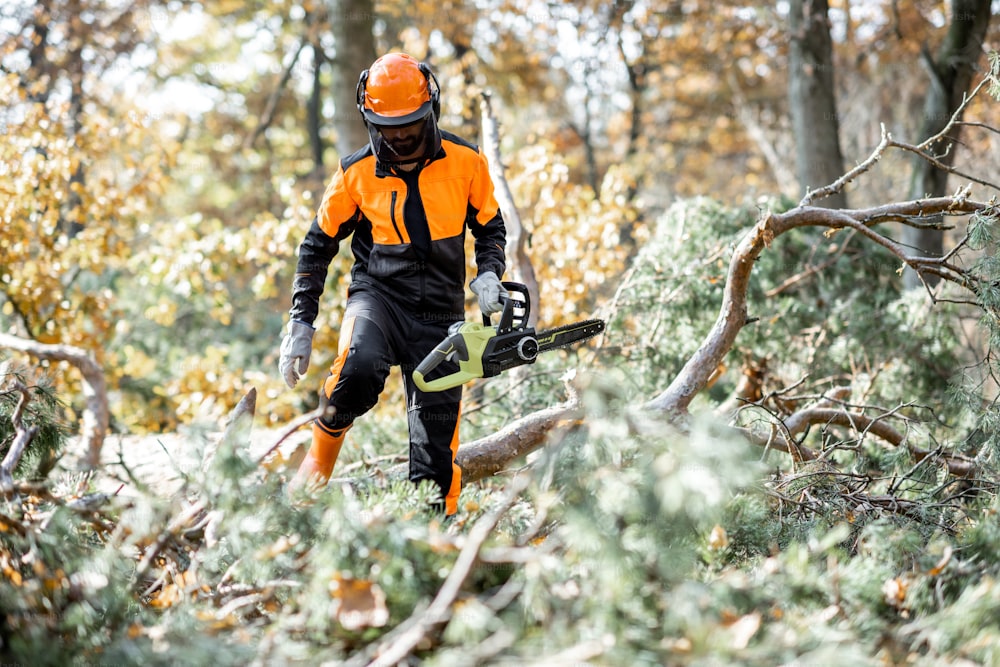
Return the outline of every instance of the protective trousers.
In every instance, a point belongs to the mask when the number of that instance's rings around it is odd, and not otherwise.
[[[349,296],[340,333],[337,356],[321,393],[321,401],[335,409],[315,423],[314,447],[333,438],[340,440],[355,420],[376,405],[392,366],[398,366],[402,369],[407,406],[409,439],[409,479],[415,483],[431,479],[440,489],[446,515],[455,514],[461,485],[461,469],[453,462],[458,448],[462,387],[431,393],[421,392],[413,383],[412,372],[424,357],[446,336],[449,325],[457,319],[454,315],[417,315],[372,287],[354,285]],[[443,375],[458,371],[457,363],[445,362],[436,369]]]

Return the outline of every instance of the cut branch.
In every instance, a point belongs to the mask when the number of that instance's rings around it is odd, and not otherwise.
[[[497,433],[479,439],[460,448],[456,457],[456,462],[462,470],[464,483],[472,482],[496,474],[506,468],[511,462],[532,452],[543,446],[549,433],[562,424],[578,421],[581,417],[578,401],[575,397],[568,402],[535,412],[511,424]]]
[[[912,254],[902,245],[870,227],[874,222],[891,218],[912,224],[935,215],[966,215],[986,210],[989,204],[970,200],[967,188],[953,196],[916,200],[857,210],[838,210],[801,206],[780,214],[766,211],[738,244],[731,259],[720,312],[712,329],[667,389],[646,404],[649,409],[664,412],[674,418],[683,418],[694,397],[708,386],[713,373],[733,347],[737,336],[748,321],[747,295],[751,273],[758,257],[779,236],[794,229],[811,226],[835,230],[850,228],[886,249],[919,275],[936,275],[963,288],[975,291],[978,282],[974,276],[940,258],[924,258]]]
[[[23,415],[31,397],[28,388],[19,381],[15,380],[12,384],[11,390],[20,393],[18,402],[10,418],[15,434],[12,444],[0,465],[0,495],[5,496],[12,492],[14,487],[13,473],[26,449],[39,430],[37,426],[25,427],[23,423]]]
[[[80,437],[87,450],[85,464],[90,467],[99,466],[101,447],[108,432],[110,417],[105,377],[100,366],[86,350],[74,346],[62,344],[45,344],[7,334],[0,334],[0,347],[16,350],[41,359],[67,362],[80,371],[83,381],[83,392],[85,400],[85,408],[83,413]]]
[[[772,428],[765,432],[758,428],[743,428],[737,429],[754,444],[789,453],[797,453],[805,460],[815,460],[821,456],[815,451],[801,446],[796,439],[813,426],[837,426],[850,429],[862,436],[869,433],[887,443],[897,447],[906,447],[917,462],[921,462],[931,457],[939,456],[950,474],[961,477],[971,477],[976,471],[975,462],[967,457],[922,449],[911,443],[907,437],[881,417],[875,417],[841,408],[821,405],[807,408],[795,413],[783,421],[783,427],[777,434]]]

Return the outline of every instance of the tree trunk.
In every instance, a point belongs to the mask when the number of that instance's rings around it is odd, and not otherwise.
[[[500,150],[500,141],[498,125],[492,110],[489,94],[484,92],[481,97],[483,151],[489,163],[489,168],[499,206],[506,226],[508,246],[508,262],[513,280],[522,283],[528,288],[529,298],[532,304],[539,304],[539,289],[534,268],[526,252],[527,238],[520,217],[504,174],[504,170]],[[537,306],[529,314],[529,326],[535,326],[537,319]]]
[[[930,84],[924,106],[919,137],[933,137],[941,132],[961,105],[964,97],[970,87],[975,69],[982,52],[982,44],[991,17],[990,0],[953,0],[951,24],[935,59],[925,50],[923,54],[923,61],[930,75]],[[944,196],[947,192],[948,174],[917,155],[914,159],[909,194],[912,199]],[[906,228],[903,241],[927,256],[940,256],[943,252],[943,238],[939,230]],[[962,127],[956,124],[946,137],[927,147],[928,152],[937,156],[941,163],[950,166],[954,159],[954,152]],[[904,283],[907,288],[920,287],[920,280],[913,271],[907,270],[904,275]]]
[[[373,30],[375,15],[373,0],[329,0],[330,24],[336,47],[336,56],[331,60],[332,70],[332,95],[334,103],[334,125],[336,132],[336,148],[341,157],[347,156],[365,145],[368,141],[368,135],[356,106],[356,90],[360,74],[369,67],[376,57]]]
[[[325,147],[322,137],[322,113],[321,115],[323,93],[321,77],[323,64],[325,63],[325,55],[317,40],[310,45],[313,55],[313,74],[312,89],[307,104],[307,126],[314,173],[322,173],[324,169],[324,159],[323,155]]]
[[[843,173],[843,160],[839,142],[839,120],[836,107],[832,42],[829,29],[827,0],[791,0],[789,11],[790,43],[789,68],[789,107],[795,140],[798,177],[802,191],[814,190],[833,182]],[[817,204],[830,208],[847,208],[847,196],[840,190]]]

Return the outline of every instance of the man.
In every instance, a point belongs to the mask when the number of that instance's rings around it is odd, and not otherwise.
[[[348,298],[340,331],[337,356],[322,387],[320,401],[327,409],[313,424],[313,443],[289,487],[328,481],[346,435],[356,419],[375,405],[392,365],[402,367],[408,412],[410,479],[416,483],[429,479],[439,486],[446,515],[456,513],[462,473],[454,461],[458,446],[461,388],[424,394],[413,383],[412,370],[446,334],[451,323],[464,319],[465,231],[473,233],[477,274],[470,287],[486,315],[501,310],[504,293],[500,280],[505,268],[505,229],[494,195],[486,160],[476,147],[437,127],[440,106],[438,82],[428,66],[405,54],[395,53],[378,58],[359,78],[356,101],[371,139],[366,147],[342,159],[325,192],[317,214],[300,248],[287,333],[281,344],[279,369],[291,388],[308,369],[315,321],[330,262],[342,241],[352,234],[351,246],[354,257]],[[441,364],[444,375],[458,369]]]

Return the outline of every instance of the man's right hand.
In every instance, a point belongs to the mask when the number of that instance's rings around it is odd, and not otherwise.
[[[315,329],[308,324],[295,320],[291,320],[288,325],[288,329],[280,347],[279,371],[290,388],[294,388],[301,376],[305,374],[308,368],[312,349],[312,340]]]

